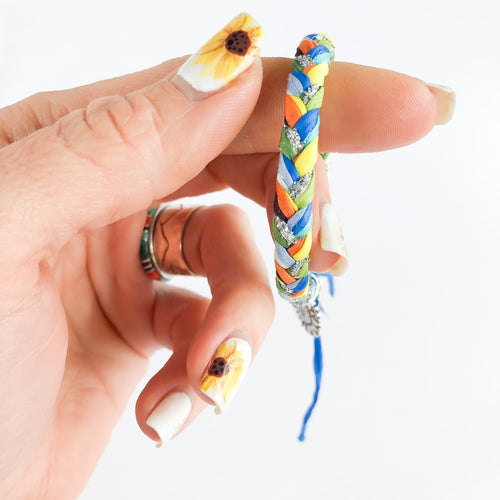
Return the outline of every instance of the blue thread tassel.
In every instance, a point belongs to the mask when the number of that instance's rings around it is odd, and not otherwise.
[[[308,422],[317,403],[319,395],[319,391],[321,386],[321,382],[323,366],[323,360],[321,338],[316,336],[314,339],[314,359],[313,363],[316,382],[316,388],[314,393],[312,402],[304,416],[301,432],[298,438],[302,443],[305,439],[305,433]],[[314,273],[318,276],[322,276],[327,278],[329,285],[329,292],[332,297],[334,294],[334,283],[333,276],[329,273]]]
[[[332,274],[331,274],[328,272],[324,273],[314,273],[315,275],[319,277],[324,277],[327,279],[329,286],[329,293],[333,298],[334,292],[334,282]]]
[[[313,396],[313,400],[311,404],[306,412],[304,416],[301,432],[298,438],[300,442],[305,440],[305,433],[308,422],[310,418],[318,400],[319,392],[321,384],[322,371],[323,367],[323,361],[321,341],[321,337],[314,337],[314,369],[316,381],[316,388]]]

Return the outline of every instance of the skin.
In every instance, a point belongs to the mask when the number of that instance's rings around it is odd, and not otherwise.
[[[0,111],[0,299],[0,498],[75,499],[86,484],[132,391],[146,370],[148,357],[161,346],[173,349],[173,355],[143,391],[137,402],[137,420],[144,433],[157,441],[156,433],[144,423],[155,406],[172,390],[184,390],[195,404],[184,429],[210,401],[199,391],[199,381],[218,344],[236,331],[252,344],[255,355],[270,325],[274,310],[269,280],[260,257],[251,255],[245,214],[235,207],[219,206],[200,209],[189,222],[184,243],[187,262],[196,273],[207,276],[213,295],[212,302],[172,285],[153,283],[143,273],[138,258],[138,247],[147,208],[156,202],[232,187],[271,211],[277,162],[277,151],[289,59],[260,59],[228,86],[203,101],[190,102],[169,83],[183,59],[175,59],[145,71],[67,91],[41,93]],[[348,152],[375,151],[401,146],[419,139],[433,127],[437,108],[436,96],[419,80],[390,71],[336,62],[326,85],[319,150]],[[314,228],[312,269],[326,272],[338,257],[319,247],[319,227]],[[323,165],[319,162],[316,188],[315,221],[320,203],[330,199]]]

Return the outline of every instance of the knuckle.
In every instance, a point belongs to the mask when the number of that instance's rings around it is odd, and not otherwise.
[[[98,135],[106,139],[118,139],[128,143],[127,132],[130,127],[130,123],[133,118],[133,111],[129,103],[122,97],[116,95],[100,97],[91,101],[87,106],[85,112],[85,119],[89,127]]]
[[[210,214],[209,215],[211,220],[215,222],[214,227],[234,227],[243,225],[248,227],[250,224],[250,220],[247,214],[244,210],[237,206],[229,204],[222,204],[209,207]]]
[[[60,118],[69,113],[70,110],[65,102],[63,91],[52,91],[50,92],[39,92],[32,95],[11,106],[9,106],[0,110],[0,140],[3,146],[16,141],[34,132],[55,122]]]
[[[59,98],[60,92],[57,91],[45,92],[38,92],[21,102],[25,112],[29,115],[33,122],[36,130],[56,121],[62,116],[68,113],[69,110]]]
[[[90,102],[86,109],[86,120],[94,132],[107,138],[121,141],[139,151],[144,149],[148,149],[161,144],[159,140],[158,115],[153,102],[141,93],[135,93],[125,97],[117,95],[101,97]]]

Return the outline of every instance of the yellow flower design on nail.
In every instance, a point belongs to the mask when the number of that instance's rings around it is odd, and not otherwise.
[[[198,51],[197,57],[193,61],[195,65],[204,65],[199,76],[204,77],[212,76],[218,80],[223,80],[227,83],[250,64],[260,50],[264,37],[263,29],[250,15],[243,13],[236,17],[220,31]]]
[[[239,385],[249,363],[251,356],[251,349],[248,343],[241,339],[229,339],[220,345],[200,385],[201,390],[213,400],[216,404],[216,412],[220,413],[222,409],[229,401]]]

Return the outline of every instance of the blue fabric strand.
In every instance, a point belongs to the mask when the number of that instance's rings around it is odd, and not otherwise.
[[[288,221],[288,225],[291,231],[293,231],[295,235],[302,230],[312,219],[312,202],[305,207],[296,212]]]
[[[280,154],[280,159],[282,158],[283,159],[283,163],[294,182],[300,180],[300,176],[297,171],[295,167],[295,166],[291,160],[281,153]]]
[[[323,45],[317,45],[317,46],[313,48],[308,52],[308,56],[312,58],[316,63],[316,58],[320,55],[326,53],[329,57],[329,52],[327,47]]]
[[[318,119],[313,129],[309,133],[303,140],[304,144],[307,146],[313,140],[318,136],[320,123],[319,116]],[[320,108],[316,108],[314,109],[318,109]]]
[[[304,141],[312,131],[316,129],[316,125],[318,124],[319,116],[319,108],[314,108],[302,116],[296,124],[295,127],[296,130],[300,136],[301,140]]]
[[[299,81],[302,86],[303,90],[306,90],[311,87],[311,82],[308,76],[305,74],[299,71],[295,71],[291,74]]]
[[[288,78],[287,93],[291,95],[299,97],[303,91],[303,87],[301,81],[292,74],[290,74]]]

